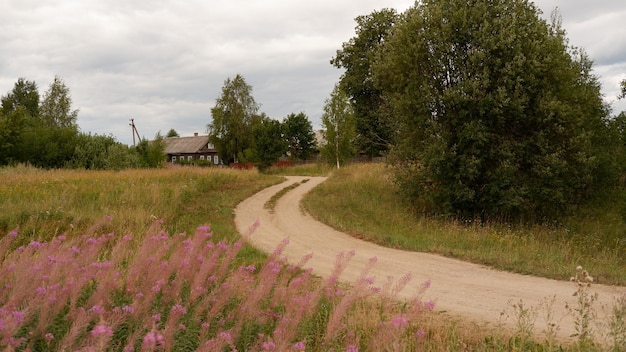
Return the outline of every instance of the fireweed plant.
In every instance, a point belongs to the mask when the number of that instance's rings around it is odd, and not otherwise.
[[[377,260],[373,257],[363,269],[359,279],[350,286],[339,284],[339,277],[355,252],[339,253],[333,274],[327,279],[317,278],[305,265],[311,256],[304,257],[298,265],[289,265],[282,256],[286,240],[260,265],[241,265],[236,259],[243,242],[228,243],[214,240],[209,226],[199,226],[191,236],[184,233],[171,235],[162,230],[162,221],[155,221],[146,234],[137,238],[98,231],[113,219],[109,217],[73,240],[60,235],[47,242],[32,241],[11,251],[12,243],[21,236],[17,231],[12,231],[0,239],[0,349],[8,351],[239,351],[401,351],[422,349],[426,333],[420,326],[422,320],[433,307],[433,302],[423,302],[421,298],[429,283],[424,283],[413,300],[401,302],[395,296],[411,278],[407,274],[396,281],[390,279],[378,287],[368,273]],[[253,233],[256,225],[250,228],[248,236]]]

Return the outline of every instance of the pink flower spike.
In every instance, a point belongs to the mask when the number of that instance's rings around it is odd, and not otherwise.
[[[305,351],[305,349],[306,347],[304,342],[303,341],[299,341],[293,345],[293,349],[297,351]]]
[[[266,342],[265,341],[262,345],[263,351],[274,351],[276,348],[276,346],[274,342],[270,341]]]
[[[46,333],[44,336],[45,340],[49,342],[53,340],[54,340],[54,335],[51,333]]]
[[[103,325],[97,325],[92,329],[91,334],[93,337],[104,336],[108,337],[112,336],[113,333],[111,328],[107,326]]]
[[[8,236],[12,238],[13,238],[17,237],[18,233],[16,230],[11,230],[13,231],[9,232]]]
[[[400,317],[396,317],[392,318],[391,322],[392,326],[396,327],[397,328],[402,328],[407,326],[408,324],[408,322],[406,318],[402,316],[398,316]]]
[[[426,336],[426,332],[422,329],[418,329],[416,332],[416,334],[418,338],[422,338]]]

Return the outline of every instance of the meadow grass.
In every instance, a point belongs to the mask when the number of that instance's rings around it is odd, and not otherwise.
[[[232,210],[237,203],[264,187],[280,182],[283,178],[249,171],[191,168],[168,170],[130,170],[121,172],[44,170],[23,167],[0,169],[0,262],[0,348],[5,350],[56,351],[66,350],[89,351],[396,351],[563,351],[602,350],[594,344],[570,346],[534,343],[524,334],[508,335],[431,312],[432,302],[422,302],[419,292],[412,300],[398,301],[388,287],[403,287],[406,276],[390,286],[373,282],[368,273],[375,260],[363,269],[361,277],[350,285],[340,284],[341,269],[350,264],[351,252],[338,255],[335,274],[325,281],[310,274],[304,257],[299,266],[290,265],[280,256],[286,241],[273,253],[262,254],[248,246],[235,229]],[[409,241],[396,234],[410,230],[411,220],[423,223],[421,232],[471,231],[479,235],[480,227],[430,220],[417,216],[392,192],[387,192],[391,182],[380,165],[352,166],[334,173],[328,184],[359,182],[359,187],[344,187],[326,192],[324,206],[365,193],[374,205],[361,209],[344,205],[346,229],[358,237],[372,236],[366,231],[354,231],[354,225],[393,228],[386,236],[389,245],[403,248]],[[626,302],[615,306],[617,318],[609,322],[621,349],[626,335],[624,320]],[[311,176],[327,173],[328,167],[308,167],[304,172]],[[506,242],[528,235],[511,230]],[[273,175],[298,174],[297,169],[283,169]],[[337,190],[350,190],[337,199]],[[445,240],[438,248],[446,248]]]
[[[166,231],[173,233],[192,231],[200,224],[210,224],[216,233],[232,241],[239,237],[233,222],[233,209],[241,201],[267,186],[281,182],[281,177],[260,174],[255,171],[209,168],[142,169],[117,171],[61,170],[41,170],[23,167],[0,169],[0,232],[5,233],[18,227],[21,237],[17,244],[23,244],[33,240],[44,241],[61,234],[72,235],[76,229],[83,229],[96,223],[106,216],[111,216],[116,220],[105,229],[119,234],[134,233],[144,233],[156,219],[161,219],[166,224]]]
[[[572,276],[572,268],[582,265],[593,273],[597,283],[626,285],[626,225],[621,215],[623,209],[619,201],[610,200],[596,209],[585,209],[564,219],[557,225],[518,226],[495,224],[460,223],[421,214],[403,197],[402,192],[393,182],[388,168],[383,164],[354,164],[334,172],[328,180],[311,191],[304,199],[304,207],[317,219],[353,236],[390,247],[409,250],[434,253],[490,266],[502,270],[557,279],[566,280]],[[626,198],[623,193],[618,196]]]

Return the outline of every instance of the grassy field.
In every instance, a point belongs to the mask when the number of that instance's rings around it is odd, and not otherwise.
[[[82,232],[106,217],[113,217],[101,231],[109,231],[119,235],[145,233],[157,219],[161,220],[169,233],[193,233],[196,227],[205,224],[210,225],[217,236],[232,242],[239,238],[233,222],[233,209],[239,202],[263,188],[282,181],[281,177],[264,175],[257,172],[210,168],[185,168],[150,170],[145,169],[118,171],[41,170],[27,167],[0,169],[0,233],[6,233],[17,228],[21,236],[13,245],[23,245],[33,241],[47,241],[56,236],[64,233],[70,236],[80,236]],[[247,247],[245,253],[258,257],[263,255]]]
[[[626,285],[626,226],[619,201],[612,199],[597,209],[585,209],[563,220],[562,224],[547,226],[510,226],[495,224],[456,223],[429,217],[416,213],[403,197],[400,190],[393,183],[388,169],[382,164],[357,164],[335,171],[329,179],[311,192],[304,200],[305,206],[312,215],[321,221],[354,236],[386,246],[424,252],[430,252],[482,264],[509,271],[558,279],[570,279],[573,269],[581,264],[592,273],[598,282],[606,284]],[[615,194],[621,198],[625,194]]]
[[[39,170],[26,167],[0,169],[0,346],[4,350],[217,351],[383,351],[556,351],[603,350],[588,344],[565,347],[531,342],[526,336],[485,330],[477,326],[428,312],[432,305],[416,296],[412,302],[399,302],[372,293],[380,291],[365,276],[347,287],[334,280],[321,280],[284,262],[279,253],[263,254],[244,243],[233,225],[233,208],[242,200],[267,186],[281,182],[280,175],[293,174],[312,176],[332,174],[329,180],[306,197],[307,209],[324,221],[353,235],[394,247],[441,253],[516,271],[555,277],[571,274],[573,266],[582,264],[604,282],[624,283],[624,249],[622,241],[612,248],[601,246],[622,231],[623,224],[609,221],[616,213],[610,210],[595,221],[593,211],[566,227],[509,228],[455,224],[418,216],[401,198],[381,164],[352,165],[337,172],[323,165],[307,165],[286,169],[270,169],[267,175],[254,171],[196,168],[118,171]],[[345,258],[337,257],[337,274]],[[587,248],[581,239],[594,239]]]

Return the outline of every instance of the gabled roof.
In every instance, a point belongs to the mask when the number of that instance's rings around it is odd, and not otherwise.
[[[191,137],[178,137],[166,138],[164,139],[165,145],[164,152],[167,154],[190,153],[195,153],[203,149],[207,149],[207,145],[209,142],[209,136],[193,136]]]

